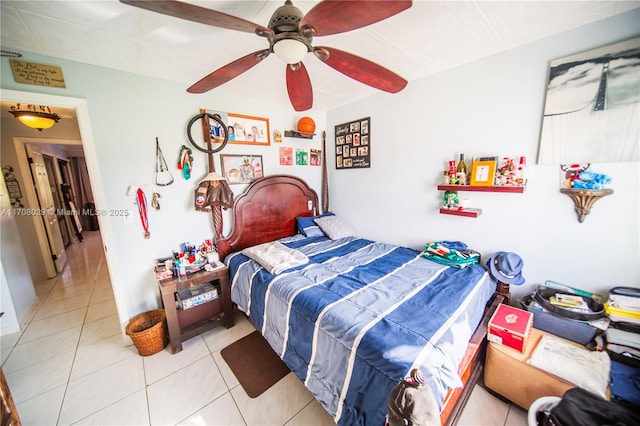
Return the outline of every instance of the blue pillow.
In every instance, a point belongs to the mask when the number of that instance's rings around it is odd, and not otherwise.
[[[314,221],[315,219],[327,216],[332,216],[335,214],[331,212],[329,212],[316,216],[305,217],[303,216],[298,216],[296,219],[299,233],[307,237],[312,237],[323,236],[325,235],[318,225]]]

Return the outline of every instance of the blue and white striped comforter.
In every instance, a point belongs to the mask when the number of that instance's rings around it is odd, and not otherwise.
[[[297,249],[309,257],[310,263],[273,275],[264,270],[258,263],[239,253],[229,255],[225,260],[230,269],[232,299],[243,312],[247,313],[272,347],[340,425],[382,425],[386,414],[387,398],[393,386],[413,368],[421,368],[441,405],[448,389],[461,386],[457,370],[471,336],[482,316],[486,303],[495,291],[495,285],[481,265],[460,269],[447,267],[425,259],[415,250],[358,238],[347,238],[333,241],[323,237],[306,238],[297,236],[279,241],[290,247]]]

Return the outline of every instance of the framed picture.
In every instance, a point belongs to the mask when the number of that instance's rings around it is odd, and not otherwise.
[[[364,118],[335,126],[336,164],[336,169],[363,168],[369,168],[371,159],[370,152],[370,117]]]
[[[549,65],[549,72],[539,149],[538,163],[546,165],[640,161],[640,119],[640,95],[640,36],[625,41],[605,46],[551,61]]]
[[[487,160],[485,161],[477,161],[473,162],[472,167],[472,174],[470,184],[472,186],[493,186],[494,184],[496,168],[496,160]]]
[[[270,146],[270,135],[269,120],[266,118],[255,117],[231,113],[227,113],[227,123],[229,134],[229,143],[242,144],[259,145]]]
[[[263,177],[263,163],[261,155],[230,155],[220,154],[222,175],[227,179],[229,184],[245,184],[250,183],[259,178]]]
[[[293,148],[291,147],[280,147],[279,150],[279,161],[280,165],[293,165]]]
[[[224,129],[215,121],[211,119],[207,116],[206,116],[201,119],[203,136],[203,141],[206,143],[208,139],[212,144],[220,144],[224,139]],[[218,116],[222,122],[226,125],[227,121],[227,113],[223,112],[210,110],[200,109],[200,113],[205,113],[212,116]]]
[[[226,125],[229,134],[228,141],[229,144],[243,144],[265,146],[269,146],[271,140],[269,122],[268,118],[264,118],[224,112],[200,109],[201,113],[205,112],[213,115],[218,114]],[[205,136],[211,138],[211,143],[219,143],[224,137],[224,130],[212,120],[204,120],[203,118],[202,123]]]
[[[296,149],[296,165],[308,165],[308,151],[305,149]]]
[[[320,166],[322,163],[321,150],[314,149],[310,149],[309,160],[309,164],[312,166]]]

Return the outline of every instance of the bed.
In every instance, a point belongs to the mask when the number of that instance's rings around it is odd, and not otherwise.
[[[421,368],[441,407],[441,423],[454,425],[482,369],[487,324],[491,314],[509,294],[503,286],[496,294],[496,284],[480,264],[460,269],[445,266],[423,258],[417,250],[369,240],[355,235],[332,239],[322,232],[308,228],[299,233],[298,219],[319,216],[317,194],[302,179],[287,175],[275,175],[256,180],[235,201],[233,211],[233,227],[228,237],[217,241],[218,253],[229,267],[233,303],[246,314],[276,352],[305,385],[339,425],[384,425],[389,391],[413,368]],[[254,256],[245,249],[276,245],[307,259],[282,271],[265,266],[245,255]]]

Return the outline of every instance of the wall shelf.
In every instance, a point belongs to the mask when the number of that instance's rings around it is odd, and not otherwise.
[[[436,189],[443,191],[458,191],[481,192],[504,193],[524,193],[526,189],[526,185],[520,186],[489,186],[455,185],[438,185]],[[440,214],[443,214],[460,216],[477,218],[482,212],[482,210],[477,208],[458,208],[452,209],[444,207],[440,207]]]
[[[290,137],[308,139],[312,139],[316,135],[313,133],[305,133],[292,130],[285,130],[284,132],[284,136],[286,137]]]
[[[560,192],[569,196],[574,201],[576,214],[577,213],[579,222],[582,223],[589,213],[591,208],[596,201],[603,197],[613,193],[612,189],[593,190],[585,189],[561,188]]]
[[[482,213],[482,209],[472,208],[465,208],[449,209],[444,207],[440,209],[440,213],[443,214],[454,215],[458,216],[471,217],[478,217]]]
[[[460,185],[438,185],[438,190],[453,191],[487,192],[510,193],[524,193],[526,189],[526,185],[524,186],[482,186]]]

